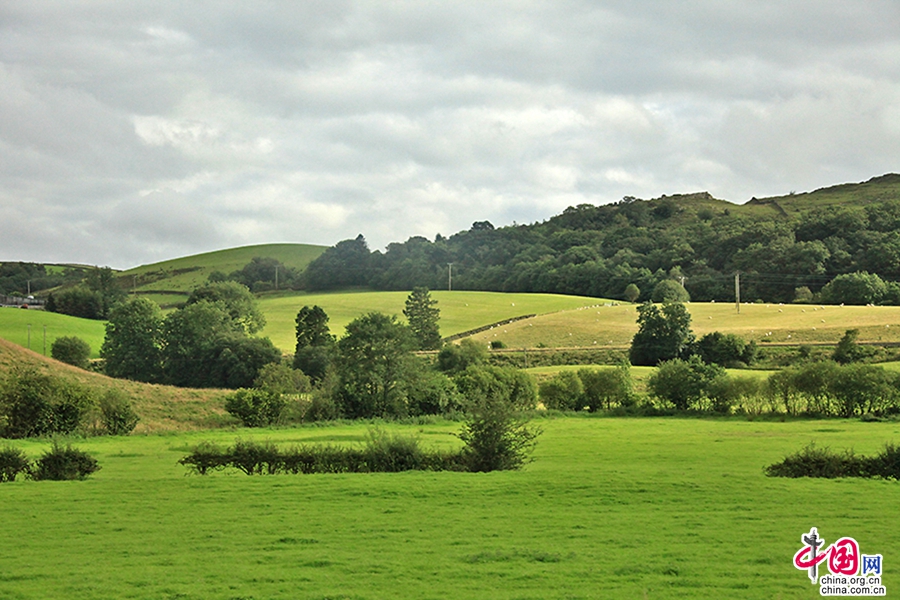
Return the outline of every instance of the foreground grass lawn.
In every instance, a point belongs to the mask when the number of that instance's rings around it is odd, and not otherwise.
[[[95,453],[104,468],[84,482],[20,482],[0,484],[0,597],[7,599],[88,598],[184,599],[287,598],[814,598],[819,592],[790,562],[802,534],[815,525],[828,544],[842,536],[856,537],[863,553],[884,554],[886,589],[897,594],[900,576],[894,567],[900,546],[900,532],[894,526],[900,504],[900,483],[891,481],[770,479],[761,469],[813,440],[836,449],[852,447],[859,453],[876,452],[885,441],[900,442],[900,424],[839,421],[752,422],[740,420],[573,418],[545,420],[534,462],[522,471],[486,474],[424,473],[246,477],[240,473],[188,477],[176,461],[200,439],[231,443],[237,437],[267,439],[280,444],[303,441],[353,443],[364,438],[365,426],[346,426],[258,431],[220,431],[86,440],[79,445]],[[453,446],[456,423],[389,428],[420,435],[424,445]],[[33,456],[47,444],[19,442]]]

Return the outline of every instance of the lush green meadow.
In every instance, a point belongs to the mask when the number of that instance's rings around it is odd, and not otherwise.
[[[46,355],[50,355],[51,345],[56,338],[66,336],[76,336],[88,343],[92,351],[92,357],[97,358],[105,336],[105,323],[100,321],[77,318],[41,310],[9,308],[0,308],[0,337],[19,345],[40,353],[44,353],[44,329],[46,325]],[[29,325],[30,327],[30,344],[29,341]]]
[[[353,319],[368,312],[375,311],[396,315],[405,322],[402,312],[409,292],[368,292],[362,291],[318,294],[297,294],[263,297],[260,301],[260,307],[267,319],[267,325],[261,334],[270,337],[275,345],[286,352],[292,352],[295,345],[295,321],[298,311],[305,305],[320,305],[330,317],[329,323],[332,333],[339,336],[343,334],[345,326]],[[511,318],[528,314],[544,314],[571,310],[605,301],[592,298],[547,294],[531,294],[459,291],[432,291],[431,295],[441,312],[440,329],[442,336],[447,336]]]
[[[297,442],[355,443],[365,435],[365,425],[258,431],[224,431],[84,440],[80,445],[96,454],[103,468],[86,482],[20,482],[0,484],[0,597],[16,600],[55,598],[79,599],[390,598],[814,598],[819,592],[790,562],[802,534],[815,525],[828,543],[844,535],[857,538],[862,552],[885,555],[885,585],[895,591],[900,581],[891,559],[900,547],[900,533],[893,525],[900,502],[900,484],[894,481],[775,479],[764,477],[762,468],[813,440],[836,449],[851,447],[862,453],[876,452],[886,440],[900,441],[899,424],[846,421],[753,422],[736,419],[624,419],[568,417],[545,421],[534,459],[523,471],[474,474],[441,472],[251,477],[236,473],[189,477],[176,461],[200,439],[230,443],[238,436],[287,444]],[[457,423],[419,426],[388,425],[389,429],[418,434],[425,445],[452,446]],[[46,443],[15,442],[35,456]]]
[[[228,274],[243,267],[256,257],[268,257],[277,259],[285,265],[301,271],[324,251],[327,247],[302,244],[263,244],[229,249],[205,253],[137,267],[123,272],[120,276],[127,283],[129,277],[152,276],[159,279],[150,283],[138,284],[138,291],[147,290],[176,290],[188,293],[193,289],[205,283],[212,272],[219,271]]]

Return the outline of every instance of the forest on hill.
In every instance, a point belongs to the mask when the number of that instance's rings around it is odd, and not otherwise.
[[[421,236],[388,245],[385,251],[370,251],[363,235],[337,243],[311,263],[304,274],[304,288],[313,291],[360,286],[378,290],[407,290],[417,286],[440,289],[557,293],[622,299],[629,284],[637,285],[640,300],[650,299],[653,289],[663,280],[681,281],[693,301],[734,300],[734,274],[741,273],[741,297],[745,301],[787,302],[810,299],[835,277],[867,273],[856,282],[877,288],[867,300],[895,304],[900,297],[900,235],[900,175],[889,174],[858,184],[845,184],[801,194],[758,200],[739,205],[715,199],[706,192],[644,200],[628,197],[612,205],[577,205],[541,223],[495,227],[487,221],[474,222],[471,229],[431,241]]]

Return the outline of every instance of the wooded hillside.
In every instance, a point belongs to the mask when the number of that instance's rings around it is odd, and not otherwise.
[[[475,222],[469,230],[431,240],[419,236],[388,246],[385,252],[370,251],[363,236],[337,243],[309,265],[305,274],[305,287],[311,291],[363,286],[379,290],[407,290],[417,286],[447,290],[451,268],[453,289],[519,292],[541,292],[622,298],[629,283],[639,286],[639,300],[649,299],[655,286],[664,279],[680,280],[695,301],[734,299],[734,274],[740,271],[743,301],[790,302],[804,286],[814,294],[837,275],[866,271],[889,281],[900,279],[900,176],[889,174],[858,184],[846,184],[799,194],[752,200],[742,206],[719,200],[704,192],[645,200],[628,197],[619,202],[603,206],[579,205],[541,223],[496,228],[487,221]]]

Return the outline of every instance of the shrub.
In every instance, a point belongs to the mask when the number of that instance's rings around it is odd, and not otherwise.
[[[282,363],[270,363],[260,369],[259,374],[254,381],[253,387],[277,394],[292,395],[300,394],[309,392],[311,388],[310,378],[302,371]]]
[[[5,417],[6,425],[4,435],[19,438],[46,435],[56,433],[68,434],[78,428],[94,401],[90,393],[84,388],[40,372],[32,368],[20,368],[9,373],[4,381],[0,382],[0,414]]]
[[[609,410],[614,405],[625,407],[632,406],[635,402],[635,397],[629,364],[625,362],[615,369],[580,369],[577,374],[583,384],[583,395],[580,403],[593,412],[604,406]]]
[[[705,363],[710,364],[714,363],[726,367],[737,367],[752,363],[756,350],[755,344],[749,345],[740,337],[734,334],[726,334],[716,331],[703,336],[696,342],[695,351]]]
[[[868,459],[866,466],[866,474],[869,476],[879,476],[888,479],[900,480],[900,446],[888,443],[881,452],[877,455]]]
[[[418,438],[391,433],[375,428],[368,431],[366,440],[365,453],[365,460],[368,470],[372,472],[396,472],[422,469],[424,453],[420,447]]]
[[[690,295],[682,285],[675,281],[670,279],[666,279],[659,282],[652,291],[651,298],[654,303],[678,302],[690,302]]]
[[[539,395],[544,406],[549,409],[564,410],[580,410],[584,405],[580,406],[584,392],[584,386],[578,374],[571,371],[562,371],[553,377],[542,382],[539,386]]]
[[[228,463],[248,475],[259,474],[275,474],[281,469],[281,457],[276,447],[269,442],[262,444],[250,441],[237,440],[228,453]]]
[[[693,356],[688,360],[674,359],[661,363],[658,369],[649,379],[648,386],[653,395],[662,401],[669,402],[677,409],[684,410],[692,406],[696,407],[707,394],[707,388],[714,379],[724,374],[724,370],[716,364],[708,365],[704,363],[697,356]]]
[[[465,443],[461,459],[467,470],[474,472],[484,472],[498,470],[512,470],[519,469],[528,461],[541,430],[528,427],[528,421],[520,415],[510,403],[497,399],[486,398],[470,407],[468,416],[458,437]]]
[[[184,465],[200,475],[206,475],[208,472],[223,469],[229,464],[228,454],[219,446],[210,442],[202,442],[193,448],[190,453],[179,460],[178,463]]]
[[[51,449],[42,455],[35,463],[32,477],[36,480],[79,480],[84,479],[101,468],[96,460],[90,454],[67,444],[64,448],[55,440]]]
[[[123,391],[111,389],[107,391],[100,399],[99,403],[103,428],[110,435],[127,435],[133,431],[139,421],[139,417],[133,410],[128,396]]]
[[[88,369],[90,366],[90,360],[91,349],[87,342],[75,336],[64,336],[56,339],[51,346],[51,357],[56,360],[75,366],[82,369]]]
[[[263,427],[277,422],[285,406],[285,401],[280,394],[260,389],[240,389],[226,398],[225,407],[226,411],[241,420],[245,427]]]
[[[724,375],[709,381],[706,392],[712,404],[713,411],[725,414],[729,413],[734,406],[753,398],[757,398],[760,394],[760,384],[757,379],[748,377],[735,377]],[[756,410],[748,410],[747,412],[759,412]]]
[[[813,442],[798,452],[788,456],[782,461],[766,467],[765,472],[767,476],[788,477],[794,478],[803,477],[814,477],[831,478],[857,476],[861,475],[864,461],[849,451],[838,453],[833,452],[828,448],[817,448]]]
[[[412,377],[405,382],[408,410],[411,416],[444,414],[458,411],[461,407],[461,398],[454,382],[445,374],[429,369],[423,368]]]
[[[11,482],[15,480],[18,474],[28,474],[30,471],[31,464],[24,452],[20,449],[10,446],[6,446],[0,449],[0,482]]]

